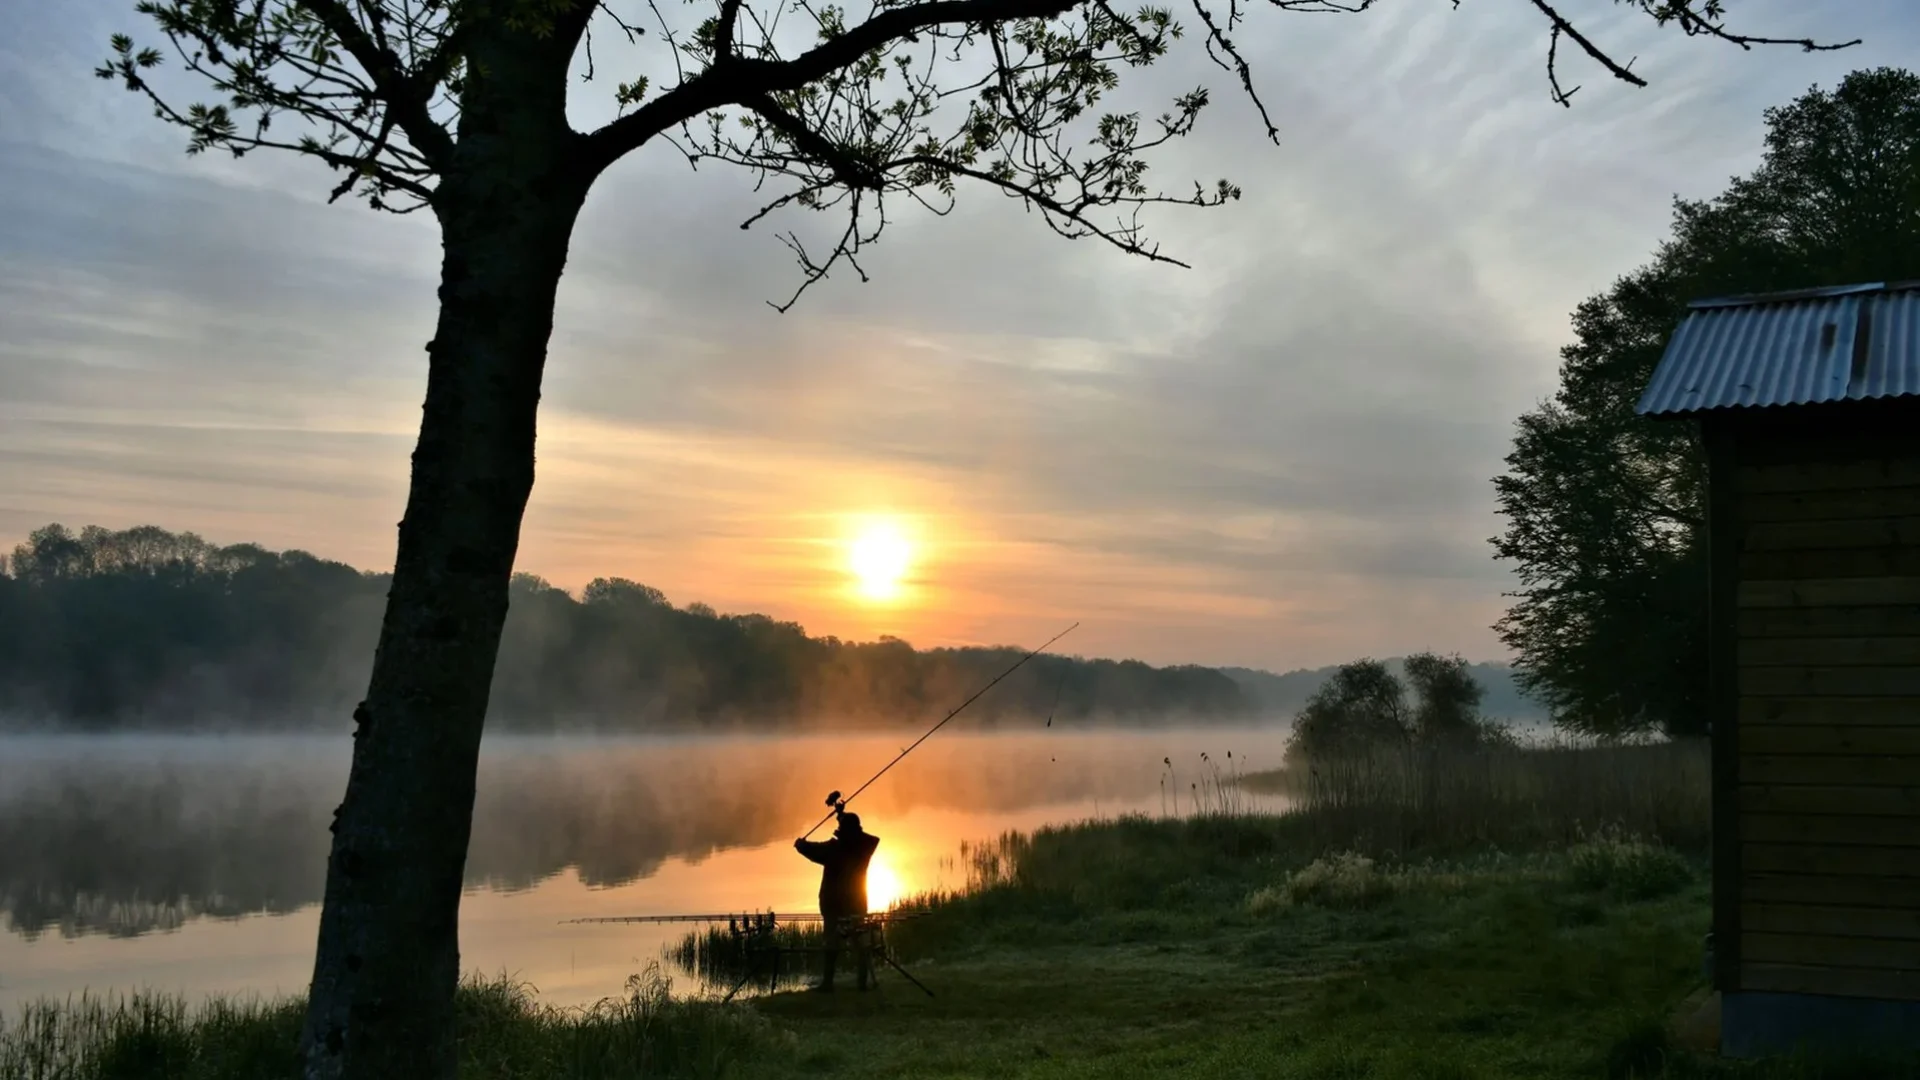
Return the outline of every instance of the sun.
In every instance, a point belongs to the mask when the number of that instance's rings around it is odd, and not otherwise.
[[[896,523],[884,520],[867,523],[852,540],[848,549],[848,565],[861,595],[871,600],[892,600],[898,596],[912,560],[912,547]]]
[[[869,911],[885,911],[904,898],[902,884],[898,876],[888,864],[877,856],[869,865],[867,877],[867,892]]]

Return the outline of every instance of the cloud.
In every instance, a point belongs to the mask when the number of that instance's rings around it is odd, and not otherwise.
[[[1266,143],[1251,103],[1191,49],[1125,83],[1116,105],[1150,109],[1205,80],[1217,99],[1196,134],[1155,161],[1153,176],[1171,188],[1230,176],[1247,198],[1222,210],[1164,209],[1150,226],[1190,271],[1128,259],[1094,242],[1064,243],[1007,199],[970,190],[950,217],[903,212],[868,261],[869,284],[838,272],[785,317],[766,308],[799,281],[774,229],[823,230],[833,222],[799,216],[740,231],[758,203],[749,177],[650,148],[607,175],[583,214],[560,297],[543,406],[539,475],[519,564],[572,587],[600,574],[629,576],[723,608],[763,610],[850,637],[889,631],[930,643],[1039,640],[1079,617],[1084,652],[1287,667],[1430,647],[1489,657],[1508,572],[1491,561],[1492,490],[1516,415],[1550,390],[1573,304],[1646,258],[1665,229],[1671,195],[1707,196],[1758,159],[1762,109],[1857,68],[1911,56],[1920,22],[1899,0],[1829,7],[1755,0],[1736,18],[1771,35],[1866,36],[1868,46],[1840,54],[1740,50],[1659,30],[1616,5],[1594,5],[1583,25],[1654,83],[1636,91],[1572,55],[1562,80],[1584,84],[1569,111],[1546,100],[1543,27],[1529,5],[1480,0],[1463,6],[1395,4],[1351,20],[1259,12],[1243,35],[1281,144]],[[0,11],[0,499],[0,528],[16,534],[48,520],[189,527],[220,540],[257,539],[380,567],[390,560],[420,395],[439,250],[431,221],[323,205],[328,173],[290,158],[192,159],[134,100],[88,75],[109,32],[138,25],[120,3],[101,0]],[[870,610],[847,601],[836,549],[847,516],[878,509],[916,521],[927,538],[914,605]],[[594,82],[574,94],[581,123],[603,115]]]

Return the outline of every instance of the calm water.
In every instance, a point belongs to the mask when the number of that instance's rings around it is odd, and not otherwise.
[[[345,738],[0,737],[0,1010],[10,1015],[23,1000],[95,990],[163,989],[190,995],[300,992],[310,974],[331,811],[343,792],[350,745]],[[567,925],[566,918],[645,913],[812,909],[818,870],[791,850],[791,841],[820,818],[829,789],[852,790],[918,734],[852,737],[621,739],[488,739],[483,755],[460,927],[464,968],[525,979],[556,1004],[583,1004],[613,993],[689,928],[683,925]],[[854,802],[868,830],[883,839],[869,877],[873,902],[965,881],[951,860],[961,843],[1046,824],[1124,813],[1172,811],[1162,785],[1171,758],[1184,812],[1203,767],[1200,754],[1255,770],[1279,764],[1283,730],[1260,729],[969,735],[942,730]]]

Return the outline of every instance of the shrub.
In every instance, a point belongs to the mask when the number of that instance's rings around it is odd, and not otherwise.
[[[1258,915],[1294,905],[1310,905],[1328,908],[1359,908],[1370,907],[1394,895],[1399,889],[1399,874],[1377,869],[1373,859],[1356,853],[1347,852],[1316,860],[1286,878],[1280,885],[1266,887],[1256,891],[1248,898],[1248,908]]]
[[[1614,830],[1606,830],[1573,846],[1568,853],[1568,872],[1572,883],[1581,888],[1607,892],[1628,900],[1654,899],[1677,891],[1693,879],[1692,869],[1682,857],[1669,849]]]

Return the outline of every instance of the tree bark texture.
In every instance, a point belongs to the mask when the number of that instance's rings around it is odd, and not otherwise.
[[[565,122],[565,41],[480,43],[463,101],[454,162],[442,175],[433,203],[444,239],[438,318],[429,353],[428,385],[394,571],[366,699],[355,709],[352,764],[344,800],[336,811],[302,1053],[308,1080],[433,1080],[456,1075],[454,996],[460,972],[458,913],[471,824],[480,740],[524,509],[533,484],[536,412],[556,296],[573,227],[590,181],[577,166],[577,137]]]

